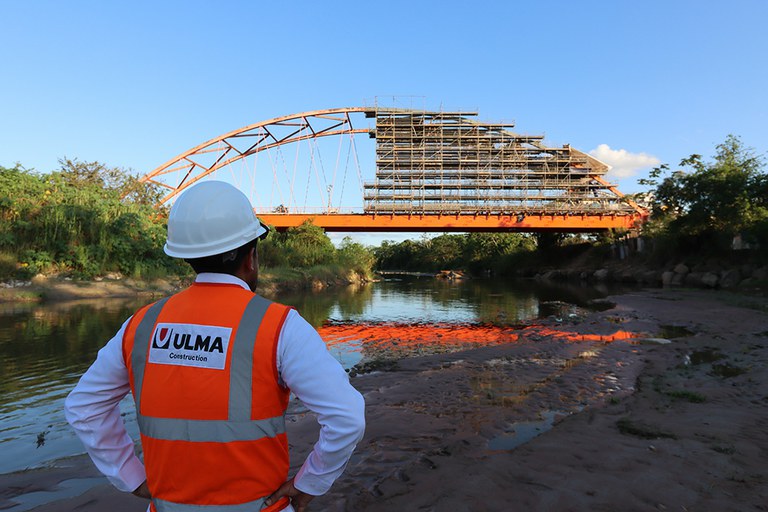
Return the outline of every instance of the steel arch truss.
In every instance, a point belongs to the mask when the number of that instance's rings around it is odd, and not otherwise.
[[[153,183],[170,191],[161,200],[161,204],[169,202],[188,187],[216,171],[244,158],[279,146],[317,138],[369,132],[369,128],[354,128],[350,114],[357,113],[365,113],[367,118],[375,115],[373,109],[364,107],[352,107],[311,111],[272,119],[247,126],[220,136],[203,143],[179,155],[142,177],[139,181]]]
[[[471,119],[477,112],[439,112],[372,107],[350,107],[311,111],[267,120],[219,136],[182,153],[140,179],[169,190],[160,203],[168,203],[189,186],[236,161],[284,145],[327,137],[342,136],[365,133],[376,140],[376,181],[360,183],[363,203],[362,213],[344,214],[329,205],[333,183],[328,188],[329,203],[318,215],[271,204],[258,214],[262,220],[280,230],[295,226],[308,219],[328,231],[596,231],[608,229],[631,229],[648,219],[648,212],[623,195],[617,188],[604,179],[608,166],[589,155],[569,146],[551,147],[544,144],[543,136],[518,134],[510,131],[514,124],[485,123]],[[375,128],[353,126],[351,114],[374,120]]]

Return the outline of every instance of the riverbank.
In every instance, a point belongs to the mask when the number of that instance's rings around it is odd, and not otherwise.
[[[186,287],[193,280],[192,276],[172,276],[148,280],[127,278],[114,274],[89,280],[78,280],[61,276],[47,276],[39,275],[29,280],[11,280],[0,283],[0,302],[32,302],[108,298],[146,297],[149,300],[169,295]],[[326,267],[316,267],[306,270],[280,268],[264,272],[259,277],[258,293],[268,297],[273,297],[283,291],[308,289],[319,290],[326,288],[368,282],[372,279],[355,272]]]
[[[378,367],[381,371],[356,376],[351,382],[366,396],[368,428],[346,471],[330,493],[313,501],[311,510],[408,510],[461,511],[525,509],[546,511],[585,510],[702,510],[735,511],[766,510],[768,477],[764,462],[768,444],[768,315],[764,299],[716,292],[658,289],[611,297],[616,307],[563,322],[552,319],[534,335],[515,343],[460,352],[399,360]],[[38,500],[37,512],[90,511],[144,511],[145,502],[90,479],[98,474],[83,456],[60,461],[48,468],[0,476],[0,508]],[[292,451],[292,472],[311,449],[318,428],[310,414],[290,414],[288,428]],[[619,330],[635,333],[645,341],[588,341]]]
[[[768,260],[760,253],[753,251],[738,251],[706,257],[700,254],[686,255],[670,255],[668,261],[662,264],[646,254],[637,252],[635,240],[635,249],[616,252],[612,255],[590,244],[560,247],[555,252],[559,257],[550,254],[547,262],[538,262],[534,265],[522,267],[519,272],[520,277],[528,277],[546,281],[598,283],[615,283],[659,287],[681,287],[755,292],[768,291]],[[553,266],[552,261],[562,262]]]

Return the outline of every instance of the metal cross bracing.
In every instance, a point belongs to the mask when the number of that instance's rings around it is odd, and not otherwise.
[[[480,122],[470,118],[478,113],[357,107],[314,111],[272,119],[230,132],[185,152],[141,178],[169,190],[162,202],[172,201],[184,188],[210,176],[221,180],[222,172],[263,153],[268,155],[267,171],[241,167],[241,176],[229,179],[247,190],[261,220],[280,230],[299,225],[307,219],[329,231],[593,231],[618,228],[631,229],[647,217],[647,212],[625,197],[603,178],[608,169],[604,163],[568,145],[553,148],[544,144],[542,136],[512,133],[513,124]],[[360,161],[365,163],[365,155],[359,155],[354,135],[363,133],[375,141],[375,170],[372,181],[364,181]],[[352,188],[360,191],[355,212],[346,212],[336,201]],[[340,141],[331,158],[322,159],[319,141],[333,136]],[[282,146],[296,145],[295,159],[289,164]],[[353,126],[356,116],[374,125]],[[332,173],[325,168],[324,161],[336,160]],[[355,176],[358,183],[347,185],[349,175]],[[297,199],[302,195],[298,189],[304,189],[304,205]],[[348,172],[352,161],[355,173]],[[305,157],[300,163],[300,147]],[[336,183],[342,173],[345,181]]]

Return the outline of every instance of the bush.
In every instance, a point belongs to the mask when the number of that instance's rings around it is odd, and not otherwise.
[[[10,252],[4,251],[0,251],[0,280],[8,280],[16,277],[17,273],[17,259],[16,255]]]

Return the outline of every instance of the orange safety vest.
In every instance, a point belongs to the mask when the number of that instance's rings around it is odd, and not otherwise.
[[[278,337],[290,308],[267,300],[236,285],[196,283],[184,291],[140,309],[129,322],[123,340],[123,350],[136,407],[153,512],[221,511],[240,512],[261,510],[263,500],[288,479],[289,459],[284,417],[289,398],[289,389],[280,384],[276,364]],[[264,510],[277,511],[289,505],[285,499]]]

